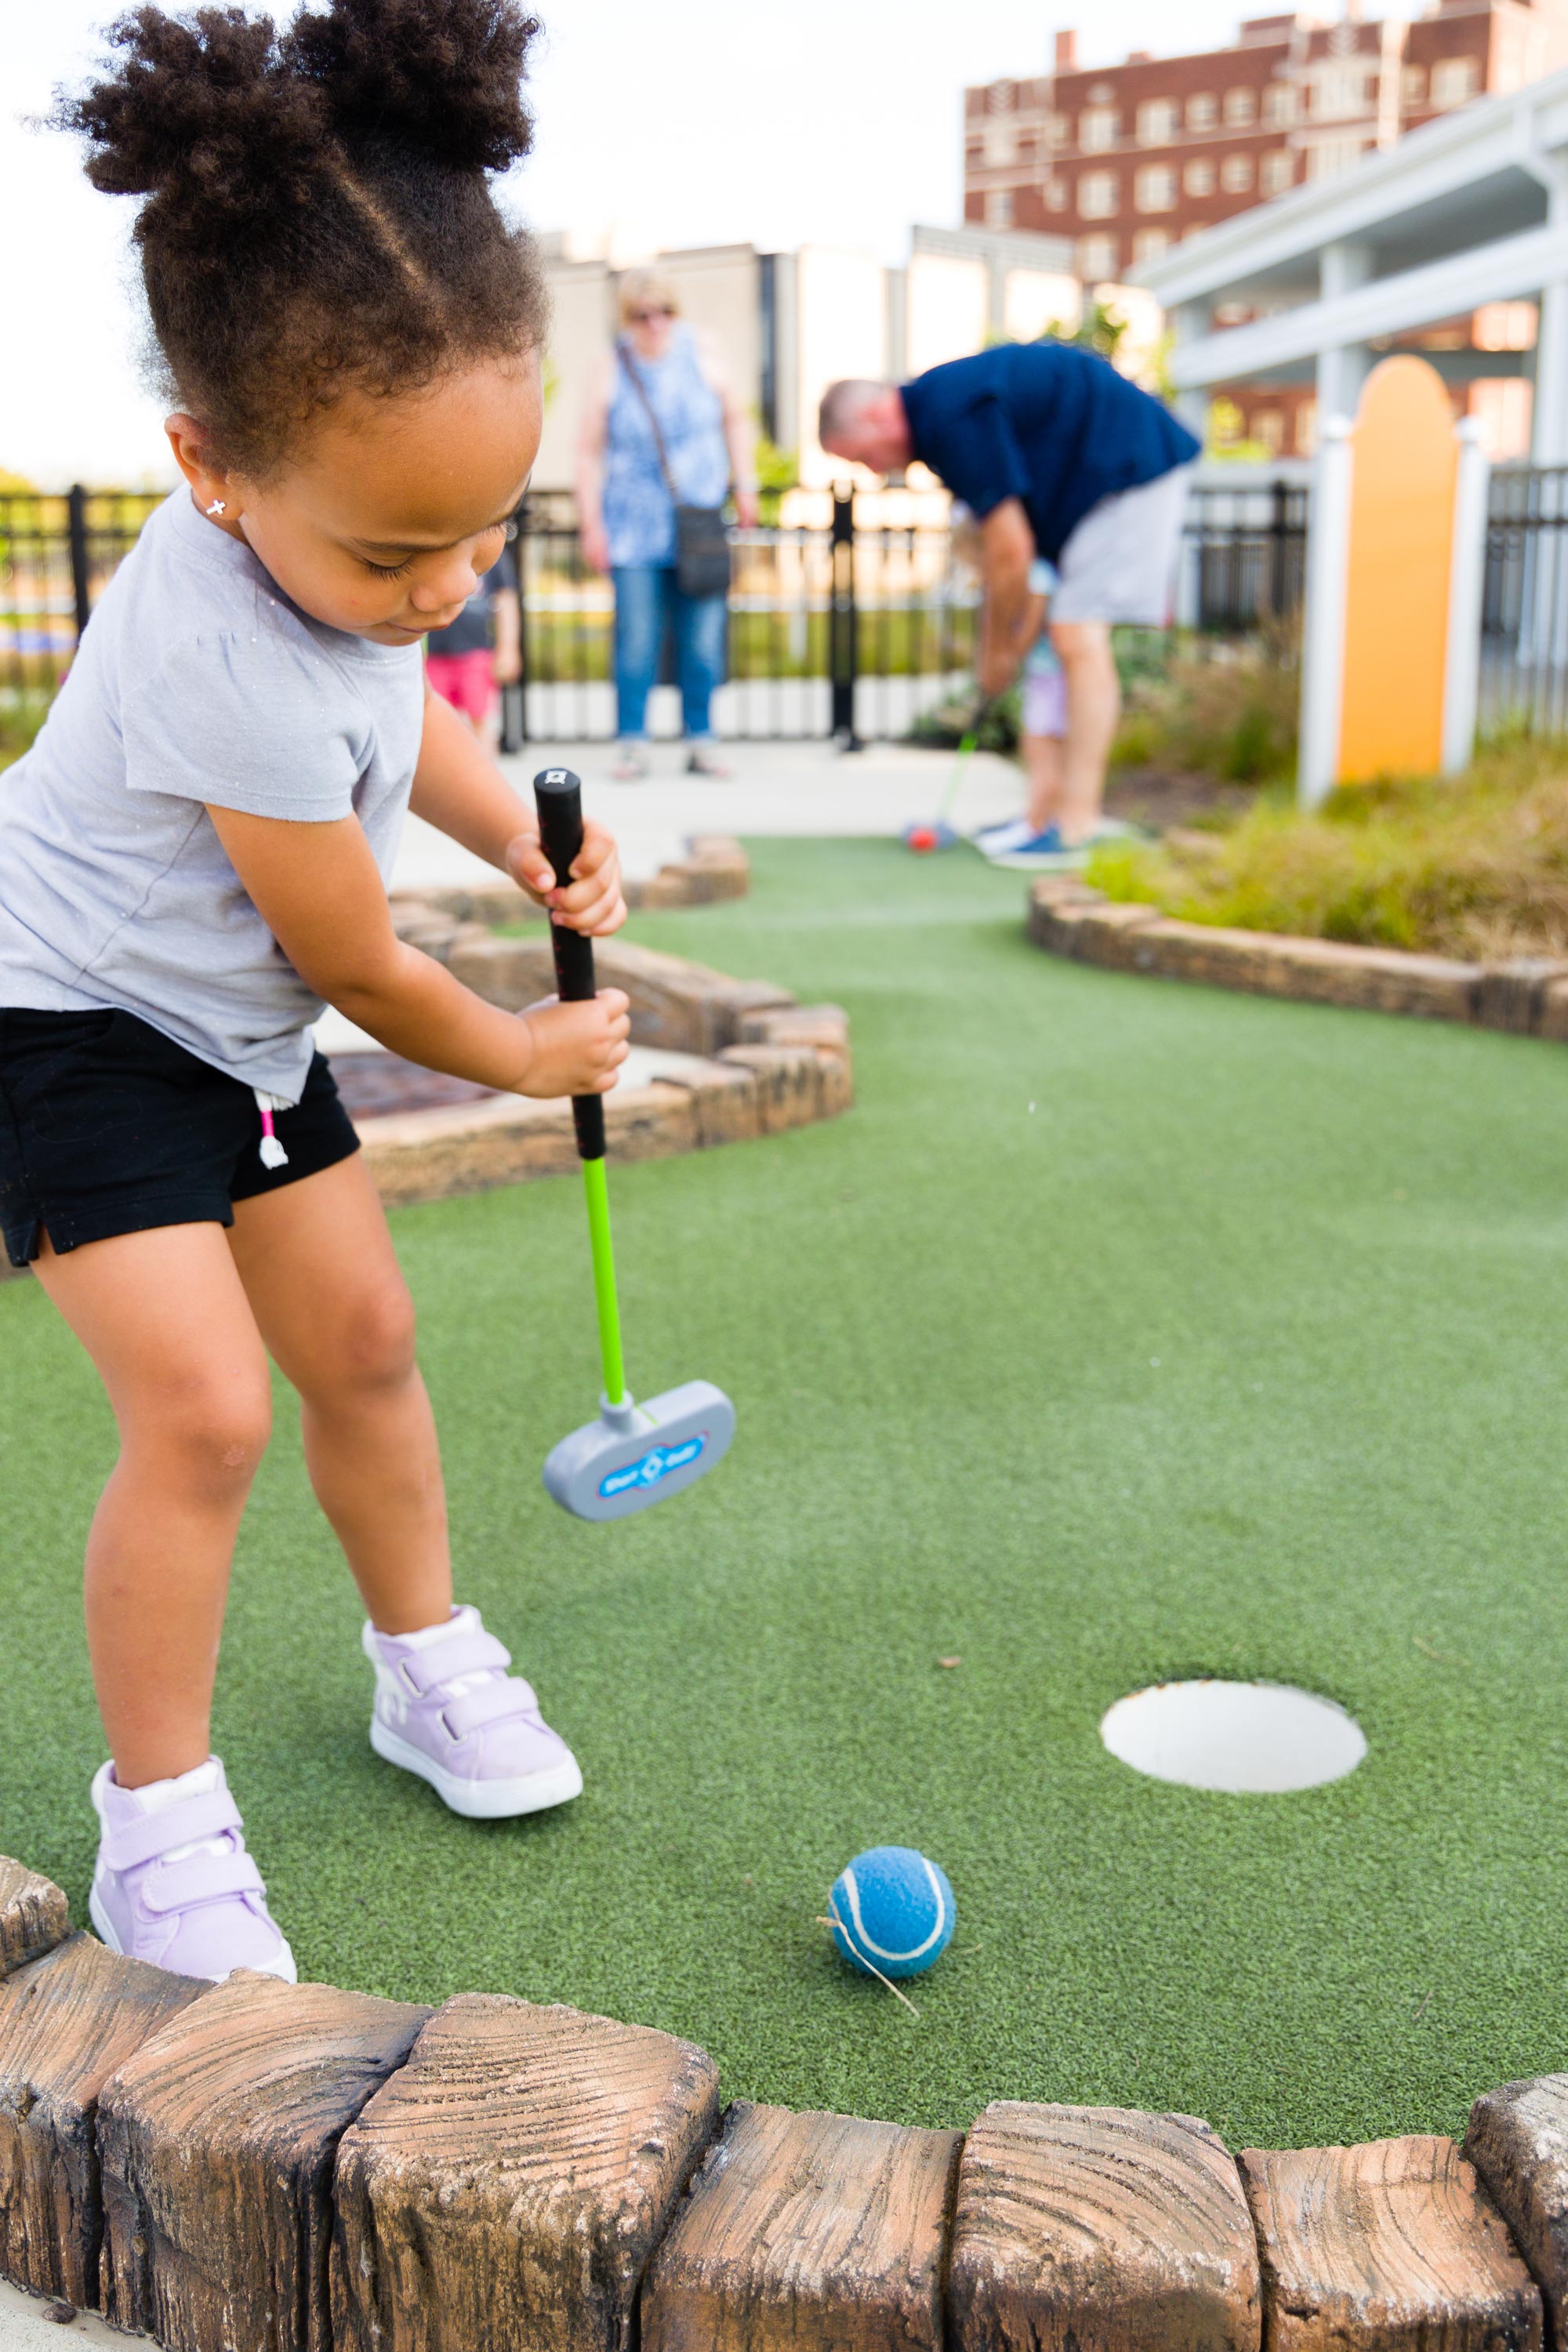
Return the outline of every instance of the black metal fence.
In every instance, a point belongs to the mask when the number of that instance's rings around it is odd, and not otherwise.
[[[727,676],[715,711],[720,732],[731,740],[857,741],[903,737],[921,712],[963,687],[973,673],[980,592],[971,568],[956,561],[946,524],[888,521],[889,501],[836,493],[822,520],[734,530]],[[505,713],[509,744],[611,739],[615,732],[612,585],[584,562],[571,493],[543,491],[530,496],[517,520],[523,677]],[[100,586],[130,548],[159,494],[74,489],[68,495],[0,494],[0,695],[11,699],[56,689]],[[1302,485],[1195,488],[1189,510],[1177,619],[1204,631],[1242,635],[1300,603],[1309,495]],[[674,692],[654,698],[655,731],[676,731]]]
[[[835,496],[827,526],[778,525],[733,531],[726,684],[720,689],[716,715],[720,733],[731,740],[856,740],[902,736],[921,709],[957,688],[973,669],[978,591],[954,562],[946,527],[866,523],[847,495]],[[531,494],[518,519],[524,677],[519,732],[524,740],[608,740],[616,733],[612,584],[583,562],[574,500],[568,492]],[[678,721],[673,695],[655,696],[654,731],[674,733]]]
[[[148,515],[162,501],[163,493],[89,491],[79,486],[59,496],[0,491],[0,689],[14,698],[56,691],[101,586],[133,544]]]
[[[1237,486],[1199,483],[1190,492],[1175,607],[1178,622],[1206,633],[1229,635],[1250,634],[1269,618],[1287,619],[1299,611],[1303,602],[1310,493],[1307,483],[1279,478]]]
[[[1479,730],[1489,737],[1510,732],[1559,736],[1568,731],[1568,467],[1504,466],[1491,476],[1483,608],[1479,703]]]

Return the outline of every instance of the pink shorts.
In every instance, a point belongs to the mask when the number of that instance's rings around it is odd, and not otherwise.
[[[1024,734],[1040,737],[1065,737],[1068,731],[1066,677],[1059,669],[1051,673],[1027,669],[1023,679],[1021,720]]]
[[[486,647],[459,654],[429,654],[426,657],[426,673],[432,688],[477,726],[482,726],[489,716],[497,698],[493,653]]]

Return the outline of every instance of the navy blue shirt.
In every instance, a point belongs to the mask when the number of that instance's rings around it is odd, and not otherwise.
[[[1103,499],[1152,480],[1199,456],[1201,446],[1167,408],[1095,354],[1066,342],[1049,340],[1027,344],[1006,344],[937,366],[901,387],[915,456],[980,518],[1011,496],[1021,499],[1040,554],[1054,562],[1079,522]]]
[[[512,544],[509,539],[497,560],[480,580],[457,619],[444,629],[428,633],[427,651],[441,656],[456,656],[489,649],[494,643],[491,601],[500,594],[517,592],[518,579]]]

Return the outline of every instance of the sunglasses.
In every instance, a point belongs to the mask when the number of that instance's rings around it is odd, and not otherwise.
[[[660,319],[669,319],[677,315],[673,306],[664,305],[656,307],[637,309],[628,314],[632,323],[650,323]]]

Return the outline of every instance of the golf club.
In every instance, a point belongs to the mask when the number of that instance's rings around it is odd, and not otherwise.
[[[928,854],[957,845],[963,837],[951,823],[970,760],[976,748],[990,706],[989,698],[980,703],[963,739],[935,819],[929,823],[916,823],[906,827],[902,836],[905,846],[919,854]]]
[[[604,1097],[591,1095],[572,1098],[576,1146],[583,1167],[605,1383],[598,1418],[564,1437],[552,1448],[543,1466],[543,1483],[553,1499],[577,1517],[597,1521],[624,1518],[692,1485],[721,1460],[732,1440],[736,1414],[729,1399],[711,1382],[695,1379],[637,1405],[626,1385],[607,1197]],[[583,841],[580,779],[567,769],[542,771],[533,780],[542,847],[559,884],[566,882]],[[552,921],[551,934],[558,992],[563,1002],[589,1001],[596,992],[594,950],[590,939]]]

